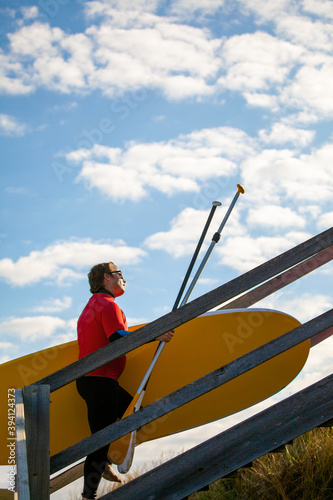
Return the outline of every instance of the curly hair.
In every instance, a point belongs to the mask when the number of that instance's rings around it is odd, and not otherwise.
[[[103,286],[104,276],[105,273],[108,273],[115,269],[116,269],[116,265],[112,261],[107,263],[101,263],[96,265],[92,267],[88,274],[88,279],[90,287],[90,292],[95,293]]]

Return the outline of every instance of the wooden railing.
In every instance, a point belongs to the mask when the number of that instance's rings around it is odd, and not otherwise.
[[[34,384],[17,391],[17,408],[21,408],[21,412],[18,416],[18,432],[21,436],[19,445],[23,451],[26,444],[26,453],[18,453],[18,500],[47,500],[50,494],[50,475],[63,469],[95,450],[158,418],[227,382],[256,366],[308,339],[331,334],[333,327],[333,309],[213,372],[146,407],[142,410],[114,424],[49,458],[49,405],[50,393],[66,385],[89,372],[150,341],[171,329],[175,328],[216,307],[247,307],[333,258],[333,227],[227,283],[137,330],[131,334],[40,380]],[[130,486],[126,485],[102,498],[131,498],[121,496]],[[199,474],[201,487],[212,481],[210,475]],[[169,494],[166,490],[160,497],[152,493],[151,499],[171,498]],[[189,482],[189,486],[186,494],[197,489],[197,481]],[[22,399],[24,403],[24,419],[22,408]],[[180,496],[172,496],[173,498],[184,498]],[[135,498],[139,498],[135,489]],[[333,418],[333,411],[328,418]],[[184,493],[180,487],[180,495]],[[174,481],[169,477],[170,484]]]
[[[229,475],[236,470],[280,446],[284,445],[296,437],[326,422],[333,414],[333,374],[317,383],[229,429],[137,478],[112,492],[101,497],[100,500],[126,500],[130,499],[141,500],[183,499],[188,495],[217,480]]]

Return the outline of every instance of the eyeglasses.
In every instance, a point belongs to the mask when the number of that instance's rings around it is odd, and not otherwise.
[[[118,271],[114,271],[107,273],[111,275],[112,274],[117,274],[119,275],[121,279],[123,279],[123,275],[121,271],[119,269]]]

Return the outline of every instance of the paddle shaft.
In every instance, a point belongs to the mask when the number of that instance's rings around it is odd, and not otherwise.
[[[133,413],[139,410],[145,391],[147,385],[153,370],[165,346],[166,342],[160,342],[149,367],[132,401],[125,412],[122,418],[124,418]],[[172,311],[176,310],[196,260],[207,232],[216,209],[221,203],[217,201],[213,201],[212,207],[198,243],[178,294],[174,305]],[[127,453],[124,462],[118,466],[119,470],[123,465],[123,469],[119,472],[127,472],[130,467],[133,455],[135,443],[134,434],[137,435],[135,430],[131,435],[131,439],[128,445]],[[184,300],[181,305],[184,305]],[[122,446],[124,446],[123,442]]]
[[[182,301],[180,307],[186,304],[201,273],[210,256],[215,245],[219,240],[223,229],[239,197],[239,195],[245,193],[243,186],[237,184],[238,189],[218,230],[213,236],[212,241],[196,274],[193,279],[191,284]],[[138,394],[145,389],[155,365],[165,346],[165,342],[160,342],[153,359],[142,381],[138,390]],[[202,244],[203,238],[201,238],[198,245],[189,267],[191,273],[191,271]],[[211,213],[207,221],[209,226],[210,221],[215,210],[213,212],[214,204],[219,202],[213,202],[213,206],[211,210]],[[180,295],[178,294],[173,310],[177,308],[180,297]],[[184,289],[190,273],[187,273],[187,280],[184,279],[182,287],[182,292]],[[208,228],[207,223],[202,234],[205,236]]]
[[[212,207],[194,253],[186,274],[183,281],[172,310],[172,311],[176,310],[179,304],[180,300],[189,278],[195,263],[205,237],[216,209],[221,203],[217,201],[212,202]],[[138,389],[137,394],[139,394],[145,389],[148,382],[151,374],[165,346],[165,342],[160,342],[152,361]],[[181,306],[182,306],[188,301],[189,295],[182,301]]]
[[[212,239],[212,242],[186,294],[181,303],[180,307],[186,304],[195,285],[216,243],[219,241],[221,232],[227,221],[240,193],[244,193],[244,188],[239,184],[237,184],[238,190],[220,226],[217,233],[215,233]],[[151,375],[154,368],[165,346],[166,342],[161,341],[159,344],[152,361],[134,397],[132,402],[127,409],[123,417],[127,416],[131,413],[138,411]],[[179,293],[172,310],[177,309],[181,296],[185,287],[207,231],[213,215],[216,209],[216,206],[219,206],[219,202],[213,202],[213,206],[210,213],[202,234],[190,264]],[[125,459],[127,463],[123,470],[127,472],[130,467],[135,444],[133,438],[131,441],[133,449],[128,451]],[[141,402],[137,404],[139,400]]]
[[[205,237],[210,224],[216,209],[219,206],[221,206],[221,203],[217,201],[212,202],[212,207],[204,228],[201,235],[189,266],[180,289],[173,307],[172,311],[176,310],[179,304],[180,300],[193,268],[198,255]]]

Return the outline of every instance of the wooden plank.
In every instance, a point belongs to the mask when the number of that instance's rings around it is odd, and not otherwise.
[[[246,308],[256,303],[280,289],[295,281],[323,265],[333,259],[333,245],[320,252],[319,253],[295,266],[256,288],[219,308],[219,310],[225,309]]]
[[[312,257],[279,275],[238,298],[222,306],[217,310],[227,309],[246,308],[251,306],[268,296],[316,269],[333,259],[333,247],[331,246],[320,252]],[[311,339],[311,347],[313,347],[333,334],[333,329],[322,332],[317,336]]]
[[[76,480],[83,476],[84,470],[84,462],[80,462],[82,463],[77,464],[68,470],[51,479],[50,482],[50,494],[55,492]]]
[[[324,232],[291,249],[233,280],[198,298],[188,303],[182,307],[156,320],[115,342],[98,350],[39,381],[35,384],[45,384],[50,385],[51,392],[58,389],[97,368],[154,339],[158,336],[187,322],[196,317],[252,288],[324,249],[333,245],[333,228]]]
[[[321,315],[281,336],[203,377],[194,382],[151,404],[139,411],[113,424],[59,453],[51,457],[51,473],[55,473],[103,446],[116,440],[138,428],[162,416],[231,380],[273,357],[284,352],[323,330],[333,325],[333,308]]]
[[[17,489],[19,500],[30,500],[29,481],[26,439],[24,406],[22,389],[15,389],[15,418],[16,440],[16,453],[17,475]]]
[[[332,327],[320,333],[311,339],[311,347],[313,347],[326,339],[333,335],[333,329]]]
[[[196,491],[203,486],[211,483],[225,476],[276,448],[305,433],[317,426],[324,420],[333,416],[333,374],[296,394],[223,432],[216,436],[135,479],[121,487],[101,497],[100,500],[126,500],[131,497],[140,500],[179,500]]]
[[[25,411],[27,444],[28,464],[29,475],[30,495],[33,500],[45,500],[49,499],[50,493],[50,458],[49,454],[50,444],[50,390],[48,385],[36,386],[32,385],[23,387],[23,395]]]

